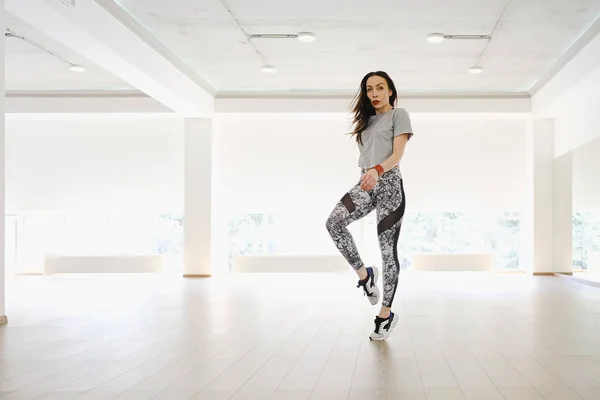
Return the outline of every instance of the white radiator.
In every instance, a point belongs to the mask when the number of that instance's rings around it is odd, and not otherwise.
[[[344,258],[340,255],[290,255],[268,254],[250,254],[234,256],[232,266],[233,272],[243,273],[256,272],[268,273],[287,272],[332,272],[347,271],[350,267]]]
[[[414,270],[421,271],[487,271],[492,269],[493,265],[493,255],[486,253],[459,254],[441,253],[435,254],[415,254],[412,258],[412,266]]]
[[[72,255],[46,255],[44,259],[44,273],[149,273],[160,272],[162,265],[162,260],[160,255],[88,255],[84,256]]]

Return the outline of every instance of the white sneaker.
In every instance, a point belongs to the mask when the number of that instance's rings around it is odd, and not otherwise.
[[[398,323],[398,319],[396,315],[392,312],[390,312],[390,316],[386,319],[381,318],[378,316],[376,316],[375,321],[375,330],[369,336],[370,340],[385,340],[390,336],[391,332]]]
[[[371,304],[373,305],[377,304],[379,300],[380,294],[379,290],[377,286],[378,278],[378,271],[377,267],[374,266],[366,268],[368,275],[363,281],[359,280],[357,287],[363,287],[364,293],[368,298]]]

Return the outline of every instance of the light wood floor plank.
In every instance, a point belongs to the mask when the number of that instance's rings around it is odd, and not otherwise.
[[[250,274],[191,280],[165,274],[21,276],[7,278],[9,325],[0,326],[0,400],[93,400],[100,399],[137,400],[208,399],[255,400],[362,399],[461,400],[597,399],[600,387],[600,289],[552,277],[532,277],[516,274],[460,273],[402,273],[394,308],[400,323],[386,342],[370,342],[368,338],[378,306],[371,306],[356,286],[356,278],[350,270],[347,274]]]

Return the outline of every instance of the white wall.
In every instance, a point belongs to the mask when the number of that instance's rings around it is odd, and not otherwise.
[[[86,115],[79,117],[43,117],[32,119],[26,116],[8,116],[6,123],[6,189],[7,212],[51,211],[74,210],[150,209],[160,211],[183,211],[183,121],[172,117],[135,117],[119,116],[105,117]]]
[[[349,130],[347,115],[325,114],[267,115],[247,114],[218,116],[214,123],[215,134],[219,141],[219,168],[215,171],[220,185],[220,217],[225,225],[235,215],[251,213],[265,213],[273,215],[278,219],[278,252],[298,254],[307,251],[313,254],[332,253],[336,251],[325,228],[326,218],[344,192],[357,181],[360,175],[356,166],[358,154],[352,138],[343,134]]]
[[[300,214],[323,208],[323,200],[328,208],[333,207],[334,203],[359,177],[357,163],[358,152],[352,138],[343,134],[349,130],[349,121],[345,115],[256,115],[218,116],[215,122],[215,133],[220,139],[220,161],[219,176],[225,208],[239,212],[288,210],[296,207]]]
[[[591,140],[600,137],[600,114],[597,109],[600,102],[600,34],[589,42],[560,72],[532,97],[532,112],[536,118],[553,118],[555,129],[555,156],[559,156],[574,149]]]
[[[573,158],[573,211],[579,211],[600,210],[600,137],[576,149],[572,152]]]
[[[223,196],[220,205],[224,212],[221,217],[225,223],[230,215],[252,213],[272,213],[277,219],[277,251],[292,253],[307,251],[314,254],[325,254],[337,252],[325,228],[325,220],[335,205],[349,188],[358,182],[360,171],[357,165],[359,153],[354,139],[344,134],[350,130],[350,121],[347,114],[296,114],[238,115],[219,115],[215,124],[215,133],[220,141],[218,177]],[[491,114],[482,115],[414,114],[411,118],[415,134],[408,144],[401,166],[405,182],[407,201],[407,212],[430,211],[472,211],[477,210],[524,211],[526,180],[525,174],[527,118],[523,116]],[[355,234],[362,231],[354,223],[350,228]],[[361,229],[368,231],[368,221],[363,221]]]
[[[7,125],[7,174],[9,211],[115,210],[149,208],[159,211],[182,211],[184,186],[183,181],[183,121],[156,117],[144,120],[124,116],[107,119],[87,115],[81,118],[62,119],[58,117],[39,119],[12,116]],[[279,251],[296,252],[309,247],[311,253],[337,252],[325,229],[326,218],[338,200],[359,179],[358,152],[354,139],[346,135],[352,124],[347,114],[323,114],[236,114],[218,115],[213,125],[217,148],[214,179],[220,184],[216,219],[226,226],[229,214],[270,213],[280,217],[279,226],[285,225],[285,238],[281,238]],[[520,114],[426,114],[412,113],[415,135],[409,143],[402,164],[409,212],[433,210],[455,211],[478,210],[523,211],[526,183],[525,174],[527,117]]]
[[[11,115],[6,122],[6,148],[7,212],[14,212],[143,207],[176,211],[183,209],[183,121],[166,117],[138,118],[121,116],[108,119],[87,115],[80,118],[41,117],[35,119]],[[221,114],[215,119],[214,128],[220,144],[218,178],[222,185],[222,209],[239,212],[288,210],[294,206],[301,213],[328,213],[347,189],[357,182],[360,175],[357,165],[358,151],[352,137],[345,135],[351,124],[348,114]],[[409,143],[402,164],[410,210],[521,209],[526,185],[524,174],[527,117],[516,115],[490,114],[424,114],[412,113],[415,135]]]
[[[561,97],[550,109],[550,113],[555,121],[555,156],[559,156],[571,150],[596,138],[600,137],[600,114],[598,111],[600,103],[600,64],[595,70],[586,76]]]
[[[318,116],[314,115],[280,115],[276,116],[222,115],[218,117],[215,130],[221,141],[221,161],[220,176],[227,208],[242,211],[276,210],[296,208],[299,214],[320,213],[322,217],[329,212],[335,203],[359,179],[358,152],[354,140],[344,134],[350,129],[350,120],[344,115]],[[465,210],[481,209],[522,210],[526,186],[525,167],[527,120],[524,116],[411,114],[415,135],[408,145],[401,165],[404,176],[409,210]]]
[[[481,116],[473,115],[414,115],[413,120],[415,135],[409,144],[402,166],[406,181],[408,207],[413,210],[522,210],[525,196],[526,182],[525,174],[527,117],[494,115]]]

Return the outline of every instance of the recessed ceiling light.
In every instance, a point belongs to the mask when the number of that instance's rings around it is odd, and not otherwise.
[[[468,72],[471,74],[479,74],[483,72],[483,68],[480,66],[473,66],[468,69]]]
[[[275,66],[269,65],[263,65],[262,68],[261,68],[264,73],[272,74],[277,72],[277,70]]]
[[[316,40],[314,33],[308,32],[300,32],[297,37],[298,39],[299,40],[303,42],[312,42]]]
[[[78,65],[72,65],[68,68],[72,71],[75,72],[86,72],[87,70],[84,66]]]
[[[435,43],[435,44],[443,42],[445,38],[444,34],[438,33],[432,33],[428,35],[427,36],[427,41],[431,43]]]

